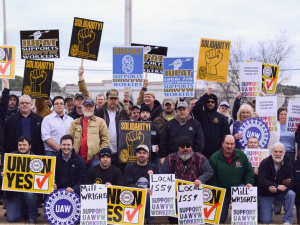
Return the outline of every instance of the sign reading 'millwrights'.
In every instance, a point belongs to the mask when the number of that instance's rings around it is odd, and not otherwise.
[[[143,47],[113,47],[113,85],[116,87],[142,87],[143,78],[144,54]]]

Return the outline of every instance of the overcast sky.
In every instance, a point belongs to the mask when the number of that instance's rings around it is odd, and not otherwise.
[[[200,38],[208,38],[232,41],[232,45],[239,38],[243,39],[246,48],[253,46],[257,41],[271,38],[281,31],[285,31],[295,45],[295,52],[287,62],[289,66],[284,69],[300,69],[300,31],[299,27],[300,21],[300,1],[258,0],[245,1],[237,0],[217,0],[211,1],[189,0],[184,1],[174,0],[133,0],[132,18],[133,22],[132,42],[154,45],[168,46],[168,57],[195,57],[195,67],[197,63],[200,43]],[[101,44],[97,62],[85,60],[84,65],[86,71],[84,75],[87,82],[98,82],[112,78],[112,46],[124,45],[124,0],[74,0],[70,1],[62,0],[53,0],[49,1],[31,0],[22,1],[18,0],[6,0],[6,8],[8,45],[16,46],[16,75],[23,76],[25,60],[21,60],[20,47],[20,30],[34,30],[59,29],[60,35],[60,49],[61,58],[55,60],[54,75],[53,79],[63,85],[71,83],[77,83],[77,71],[82,59],[68,57],[68,53],[74,16],[104,22]],[[287,84],[294,85],[300,84],[300,70],[291,70],[292,78]],[[162,75],[149,74],[148,79],[162,81]],[[2,15],[0,29],[2,30],[3,26]],[[2,14],[2,0],[1,1],[1,16]]]

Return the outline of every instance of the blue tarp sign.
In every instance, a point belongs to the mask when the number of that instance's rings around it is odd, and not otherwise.
[[[164,95],[166,97],[194,97],[194,57],[180,57],[182,58],[174,57],[165,57],[163,60],[163,68],[164,74],[163,72]]]
[[[144,54],[143,47],[113,47],[113,83],[114,87],[142,87],[143,79],[143,70],[144,58],[143,60]]]

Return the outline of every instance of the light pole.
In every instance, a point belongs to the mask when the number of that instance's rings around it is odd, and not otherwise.
[[[124,38],[124,44],[125,46],[129,46],[131,45],[132,37],[132,0],[125,0],[125,26],[124,33],[125,31]]]
[[[6,26],[6,13],[5,4],[5,0],[3,0],[3,45],[7,45],[7,41]],[[2,92],[4,89],[4,83],[2,79]]]

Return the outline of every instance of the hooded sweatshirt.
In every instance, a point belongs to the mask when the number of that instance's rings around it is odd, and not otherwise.
[[[227,120],[225,116],[217,112],[218,105],[217,96],[213,94],[209,96],[205,93],[196,103],[193,109],[193,114],[195,119],[201,123],[205,141],[204,149],[202,153],[205,157],[210,158],[210,156],[221,148],[222,143],[222,139],[225,135],[230,134],[229,128]],[[215,107],[211,110],[207,108],[207,101],[210,99],[215,101]]]

